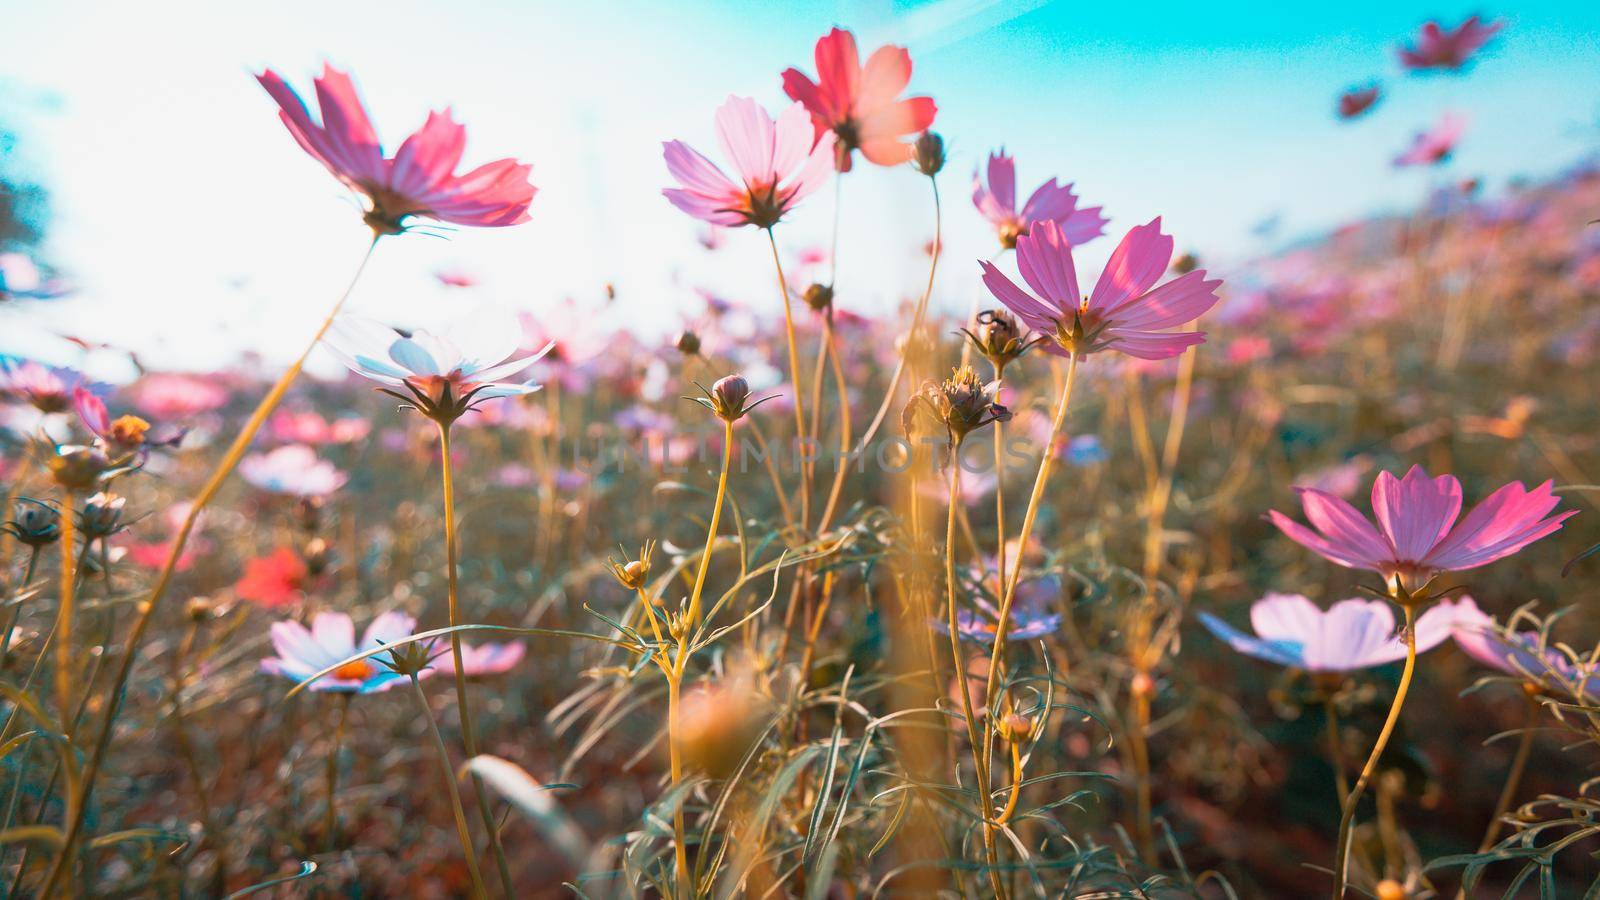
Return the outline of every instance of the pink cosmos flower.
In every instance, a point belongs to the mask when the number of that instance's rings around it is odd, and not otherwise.
[[[1349,120],[1357,117],[1367,112],[1376,104],[1380,97],[1380,88],[1376,84],[1366,88],[1348,90],[1338,97],[1337,113],[1340,119]]]
[[[802,199],[825,182],[830,172],[834,136],[829,132],[813,142],[814,133],[803,105],[795,102],[782,112],[776,121],[753,99],[730,96],[715,115],[717,135],[724,154],[732,160],[740,181],[730,180],[714,163],[679,140],[663,142],[664,156],[669,171],[682,187],[663,189],[663,193],[678,209],[709,224],[729,227],[747,225],[770,229]]]
[[[129,414],[112,419],[104,401],[90,390],[80,386],[73,391],[73,401],[80,420],[98,439],[100,445],[113,457],[122,457],[134,454],[141,456],[153,447],[169,447],[177,445],[184,436],[183,430],[166,427],[154,431],[148,422],[136,415]]]
[[[50,413],[64,412],[71,407],[73,394],[88,382],[82,375],[69,369],[48,366],[34,361],[24,361],[17,363],[0,363],[0,395],[16,398],[32,405],[41,412]]]
[[[1204,332],[1166,332],[1162,330],[1191,322],[1216,304],[1220,280],[1206,280],[1204,269],[1192,271],[1160,286],[1153,286],[1166,270],[1173,251],[1173,238],[1160,232],[1160,218],[1131,230],[1117,247],[1088,298],[1081,295],[1072,258],[1072,244],[1056,221],[1041,221],[1017,241],[1019,272],[1038,298],[1018,287],[991,263],[982,260],[983,282],[992,294],[1034,330],[1052,339],[1039,343],[1043,350],[1059,356],[1113,350],[1145,360],[1168,359],[1205,340]]]
[[[361,417],[348,415],[329,420],[314,411],[298,411],[279,409],[267,422],[267,433],[277,441],[317,445],[354,443],[366,437],[370,431],[370,422]]]
[[[1396,623],[1391,603],[1357,598],[1341,600],[1324,612],[1305,596],[1270,593],[1251,606],[1251,623],[1254,635],[1244,633],[1217,617],[1202,611],[1199,617],[1208,630],[1235,650],[1258,659],[1315,672],[1344,672],[1384,665],[1407,657],[1407,645],[1395,634]],[[1459,612],[1459,604],[1446,600],[1428,609],[1417,619],[1415,630],[1417,653],[1428,651],[1450,637]]]
[[[1028,234],[1034,224],[1043,220],[1058,223],[1068,242],[1074,246],[1085,243],[1101,235],[1108,220],[1101,215],[1102,207],[1077,208],[1078,198],[1073,192],[1073,184],[1059,185],[1054,177],[1037,187],[1019,212],[1016,207],[1015,172],[1014,159],[1002,150],[989,154],[987,168],[987,185],[982,172],[974,173],[973,202],[982,215],[995,227],[1004,248],[1015,248],[1018,237]]]
[[[1482,612],[1470,598],[1464,596],[1459,603],[1453,634],[1456,643],[1467,655],[1479,663],[1540,688],[1558,690],[1575,696],[1586,695],[1592,701],[1600,696],[1600,682],[1586,666],[1550,644],[1546,636],[1538,631],[1520,630],[1511,625],[1502,628],[1493,618]]]
[[[442,268],[434,271],[436,280],[445,287],[460,288],[468,288],[476,286],[478,282],[477,277],[463,269],[455,268]]]
[[[431,112],[421,129],[409,136],[391,159],[386,157],[350,77],[326,65],[322,76],[314,80],[322,121],[316,121],[303,101],[274,70],[268,69],[256,77],[280,107],[281,119],[302,148],[349,188],[366,196],[370,206],[363,219],[378,235],[403,232],[408,217],[421,216],[460,225],[494,227],[518,224],[529,220],[527,210],[537,190],[527,179],[532,167],[508,158],[494,161],[458,176],[454,173],[465,149],[466,129],[453,120],[451,111]]]
[[[1402,479],[1384,471],[1377,476],[1370,499],[1377,522],[1376,527],[1347,502],[1325,492],[1310,488],[1297,488],[1311,529],[1274,510],[1268,513],[1270,520],[1292,539],[1338,565],[1378,572],[1391,586],[1414,591],[1440,572],[1469,570],[1511,555],[1532,543],[1555,532],[1575,510],[1549,515],[1559,502],[1549,480],[1530,491],[1520,482],[1504,485],[1457,522],[1463,502],[1460,481],[1449,475],[1432,478],[1419,466],[1412,467]]]
[[[416,627],[412,616],[397,612],[382,613],[368,625],[358,646],[350,616],[335,612],[320,612],[313,617],[310,629],[291,619],[271,625],[270,635],[277,657],[261,660],[262,672],[303,682],[322,669],[363,650],[379,647],[410,636]],[[407,679],[370,657],[340,667],[311,685],[310,690],[366,694],[386,690]],[[419,678],[432,674],[431,668],[418,673]]]
[[[936,104],[927,96],[896,99],[911,79],[912,64],[906,48],[886,44],[873,52],[863,68],[852,33],[836,27],[817,41],[814,53],[818,74],[816,83],[795,67],[782,73],[784,92],[810,112],[818,142],[830,131],[837,139],[833,146],[837,171],[850,172],[853,152],[859,149],[869,161],[881,166],[901,165],[910,159],[911,144],[901,139],[929,129],[936,115]]]
[[[239,465],[239,472],[245,480],[256,487],[269,492],[299,497],[323,497],[335,491],[346,483],[348,477],[330,462],[318,458],[311,447],[301,444],[288,444],[264,454],[253,454],[244,458]]]
[[[157,373],[146,376],[133,389],[140,408],[163,420],[174,421],[219,408],[229,400],[229,390],[213,381],[190,375],[171,373]]]
[[[1430,21],[1422,26],[1412,45],[1401,47],[1398,52],[1403,67],[1415,71],[1434,69],[1459,70],[1467,63],[1471,56],[1504,27],[1504,22],[1484,23],[1478,15],[1472,15],[1454,29],[1445,29],[1436,21]]]
[[[1433,128],[1415,136],[1410,147],[1394,160],[1394,165],[1401,167],[1416,165],[1434,165],[1445,161],[1450,157],[1466,128],[1466,120],[1447,112]]]
[[[469,677],[480,677],[505,673],[516,666],[525,656],[525,645],[519,641],[501,643],[493,642],[476,645],[462,644],[462,672]],[[453,654],[447,649],[434,661],[434,668],[447,672],[454,672]]]

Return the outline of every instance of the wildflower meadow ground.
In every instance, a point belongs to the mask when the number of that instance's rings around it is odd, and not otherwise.
[[[735,299],[706,289],[665,334],[601,325],[593,309],[641,310],[659,300],[610,287],[552,312],[484,292],[469,264],[435,273],[451,302],[439,329],[395,320],[364,280],[441,235],[460,247],[538,219],[549,183],[486,123],[341,69],[258,68],[259,116],[282,120],[276,152],[354,200],[348,228],[369,238],[282,369],[249,360],[207,371],[140,355],[115,384],[30,353],[0,359],[0,895],[11,897],[1378,897],[1600,897],[1600,799],[1592,788],[1600,729],[1597,383],[1600,359],[1600,167],[1587,163],[1492,191],[1447,166],[1472,122],[1439,108],[1385,158],[1429,185],[1425,199],[1244,262],[1213,266],[1169,216],[1122,214],[1071,163],[1005,151],[1003,134],[945,132],[961,113],[922,91],[906,47],[869,45],[844,24],[817,34],[812,59],[773,60],[765,97],[704,95],[702,119],[659,137],[658,197],[704,258],[758,273]],[[1471,80],[1487,49],[1519,39],[1514,24],[1483,14],[1424,22],[1391,40],[1390,79],[1331,86],[1322,118],[1352,130],[1419,78]],[[867,309],[836,262],[857,253],[837,223],[869,215],[922,249],[899,301]],[[47,266],[20,236],[0,254],[0,327],[75,303],[68,265]],[[894,221],[857,184],[893,181],[919,198]],[[985,229],[983,257],[956,257],[944,241],[954,220]],[[809,207],[835,223],[821,246],[794,237],[791,221]],[[314,353],[344,364],[338,377],[302,372]],[[79,361],[126,353],[78,340]],[[408,107],[422,124],[407,135],[387,112]],[[231,203],[249,205],[249,180],[228,187]]]

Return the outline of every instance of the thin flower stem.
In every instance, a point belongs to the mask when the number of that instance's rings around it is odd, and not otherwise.
[[[330,853],[337,849],[338,816],[337,818],[338,758],[343,746],[351,693],[340,693],[332,741],[326,760],[325,776],[327,792],[323,837],[325,850]]]
[[[1325,717],[1329,747],[1329,760],[1334,773],[1336,792],[1341,805],[1342,814],[1344,800],[1349,791],[1348,781],[1345,775],[1339,722],[1334,698],[1331,694],[1325,701]]]
[[[75,494],[69,492],[65,509],[60,517],[61,536],[59,544],[61,565],[60,596],[56,627],[56,665],[55,678],[58,712],[64,729],[67,722],[73,708],[75,662],[72,642],[75,593],[74,545],[75,541],[74,504]],[[69,804],[76,799],[69,797]]]
[[[1009,823],[1018,805],[1023,778],[1023,772],[1020,749],[1018,741],[1011,741],[1010,746],[1010,752],[1012,764],[1011,775],[1011,789],[1007,805],[996,820],[997,824],[1003,826]]]
[[[959,502],[960,447],[958,440],[950,469],[945,554],[945,571],[947,610],[947,621],[954,678],[959,688],[964,723],[972,752],[982,823],[982,835],[991,886],[997,897],[1005,897],[1004,886],[999,874],[994,835],[993,811],[988,799],[987,786],[989,782],[986,760],[982,750],[970,685],[960,645],[960,632],[958,623],[954,544],[956,519]]]
[[[22,580],[19,584],[12,599],[14,604],[9,616],[3,636],[0,640],[0,670],[4,669],[9,659],[9,652],[14,630],[21,616],[22,594],[32,579],[38,559],[44,548],[40,545],[35,545],[31,549]]]
[[[930,175],[929,180],[933,195],[935,218],[935,236],[927,282],[923,293],[914,311],[912,322],[900,351],[899,359],[881,403],[871,422],[859,441],[858,450],[867,447],[884,421],[896,395],[897,389],[909,365],[911,347],[919,331],[931,298],[938,264],[942,251],[942,208],[936,179]]]
[[[678,659],[668,670],[669,704],[669,765],[671,790],[676,791],[682,781],[681,722],[681,694],[682,666],[687,654],[687,633],[680,641]],[[680,798],[674,813],[674,849],[677,878],[675,888],[675,895],[682,898],[686,887],[691,886],[693,880],[687,858],[685,821],[682,798]]]
[[[773,230],[768,227],[767,232],[784,311],[786,337],[791,379],[794,389],[793,405],[798,446],[802,459],[799,467],[801,476],[801,515],[800,522],[803,529],[810,526],[810,494],[811,466],[805,458],[810,454],[802,399],[803,383],[800,371],[800,362],[796,341],[790,293],[781,265],[781,261]]]
[[[851,409],[849,401],[849,393],[838,351],[836,334],[830,313],[826,325],[826,346],[828,358],[837,388],[840,418],[840,459],[836,461],[834,480],[818,526],[819,533],[826,530],[836,509],[849,468],[852,438]]]
[[[475,897],[486,898],[487,894],[473,846],[462,802],[447,749],[418,678],[412,673],[410,679],[416,699],[429,728],[439,760],[442,776],[447,786],[456,828]]]
[[[704,549],[698,567],[689,605],[689,623],[697,626],[701,618],[701,599],[720,522],[721,514],[726,495],[734,439],[732,421],[724,421],[724,444],[716,497]]]
[[[1030,538],[1055,456],[1055,442],[1068,415],[1080,356],[1073,352],[1069,358],[1067,372],[1049,436],[1044,444],[1043,453],[1020,531],[1017,536],[1018,552],[1007,576],[996,618],[996,639],[986,680],[986,693],[992,697],[998,689],[998,677],[1004,653],[1005,636],[1008,632],[1011,607],[1022,569],[1021,558]],[[981,751],[987,764],[992,758],[994,731],[993,722],[988,722],[985,727],[984,740]],[[990,785],[986,781],[980,784],[980,791],[987,791]]]
[[[1004,441],[1001,421],[997,420],[992,424],[994,446],[996,483],[995,490],[997,575],[996,596],[1003,596],[1007,570],[1007,552],[1005,518],[1004,486],[1005,478]]]
[[[455,516],[453,468],[449,422],[442,419],[436,422],[440,438],[441,468],[447,565],[447,609],[448,623],[453,629],[460,625],[457,540],[457,525]],[[454,666],[454,682],[464,750],[469,760],[479,755],[470,707],[459,629],[450,634],[451,653]],[[487,833],[502,885],[508,897],[515,896],[511,875],[485,788],[479,775],[473,771],[472,778],[479,814]]]
[[[1387,717],[1376,743],[1344,805],[1339,826],[1336,856],[1334,866],[1335,884],[1331,897],[1335,900],[1340,900],[1344,897],[1347,878],[1347,865],[1350,849],[1353,821],[1358,804],[1392,735],[1413,677],[1416,660],[1416,646],[1414,628],[1415,613],[1412,604],[1403,606],[1405,616],[1404,635],[1407,653],[1399,685]]]
[[[1511,806],[1520,785],[1531,751],[1539,709],[1537,702],[1530,695],[1527,699],[1527,719],[1512,763],[1489,824],[1477,852],[1484,853],[1493,847],[1503,826],[1502,819]]]
[[[122,698],[142,641],[178,566],[183,551],[201,512],[221,488],[247,450],[255,436],[297,377],[307,359],[348,300],[372,256],[380,235],[375,234],[352,278],[296,361],[286,370],[259,403],[195,498],[177,531],[166,559],[149,594],[141,605],[141,612],[125,642],[118,671],[107,700],[105,713],[81,780],[82,802],[70,815],[60,851],[43,891],[47,896],[53,892],[64,876],[84,821],[85,814],[121,707]]]

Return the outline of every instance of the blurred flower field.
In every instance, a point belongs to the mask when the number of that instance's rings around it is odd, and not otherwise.
[[[8,357],[0,370],[0,629],[0,887],[5,896],[634,897],[1580,897],[1600,893],[1600,806],[1591,784],[1600,729],[1600,620],[1591,609],[1600,473],[1594,394],[1600,359],[1600,165],[1490,191],[1446,164],[1471,127],[1446,109],[1393,157],[1430,186],[1427,201],[1246,263],[1210,268],[1190,236],[1095,205],[1093,184],[996,146],[974,174],[948,167],[936,100],[919,94],[906,49],[865,47],[837,28],[778,78],[792,105],[707,99],[715,147],[663,138],[662,191],[709,259],[755,255],[771,273],[735,299],[707,292],[673,336],[604,331],[577,303],[547,316],[487,304],[470,269],[439,271],[460,309],[446,330],[401,329],[359,299],[363,273],[447,227],[458,242],[539,216],[538,170],[476,143],[462,165],[468,126],[439,111],[409,137],[369,118],[362,96],[384,91],[330,66],[314,80],[262,71],[262,113],[283,119],[285,154],[304,153],[354,195],[372,242],[286,372],[249,363],[205,373],[142,358],[128,383],[99,384],[77,369]],[[892,178],[924,184],[922,218],[896,227],[930,241],[899,306],[861,314],[832,263],[855,249],[788,241],[784,221],[799,207],[852,203],[840,181]],[[1463,80],[1503,24],[1475,16],[1396,38],[1405,69]],[[0,255],[0,313],[72,303],[70,284],[19,251]],[[993,226],[988,258],[952,259],[941,231],[957,216]],[[1399,84],[1361,85],[1330,99],[1328,115],[1354,127]],[[346,364],[342,379],[301,373],[314,350]],[[612,310],[650,302],[622,290],[579,300]],[[1103,268],[1088,263],[1084,245],[1115,247]]]

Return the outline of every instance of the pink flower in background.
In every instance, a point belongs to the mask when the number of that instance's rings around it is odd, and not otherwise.
[[[87,383],[82,375],[69,369],[53,367],[31,361],[9,364],[0,364],[0,395],[16,398],[33,406],[44,414],[64,412],[71,408],[73,393]]]
[[[1213,634],[1239,652],[1269,662],[1317,672],[1345,672],[1388,664],[1407,657],[1406,643],[1395,634],[1396,623],[1391,604],[1385,601],[1354,598],[1341,600],[1324,612],[1305,596],[1270,593],[1251,605],[1251,623],[1254,635],[1244,633],[1216,616],[1201,611],[1200,620]],[[1450,637],[1462,604],[1446,600],[1426,610],[1414,626],[1417,653],[1428,651]]]
[[[268,609],[275,609],[288,606],[299,600],[310,576],[306,563],[296,552],[286,547],[280,547],[271,554],[246,561],[244,574],[235,585],[235,591],[241,597]]]
[[[217,409],[226,404],[229,398],[229,390],[212,380],[196,376],[172,373],[156,373],[145,377],[134,387],[133,392],[140,408],[163,420],[178,420]]]
[[[321,497],[331,493],[346,484],[347,476],[328,461],[319,459],[311,447],[301,444],[291,444],[277,448],[266,454],[253,454],[244,458],[239,465],[239,473],[249,483],[265,491],[299,497]]]
[[[366,437],[371,427],[370,422],[358,416],[343,416],[329,421],[313,410],[297,411],[279,409],[267,422],[267,432],[275,440],[290,443],[299,443],[316,445],[353,443]]]
[[[1347,90],[1338,98],[1337,112],[1340,119],[1348,120],[1358,117],[1371,110],[1376,104],[1380,98],[1380,89],[1376,84],[1365,88]]]
[[[370,206],[364,219],[379,235],[402,232],[407,217],[422,216],[460,225],[491,227],[514,225],[529,220],[527,211],[537,189],[527,180],[532,167],[510,159],[496,160],[457,176],[455,172],[463,154],[466,138],[465,127],[453,121],[451,111],[431,112],[423,126],[403,142],[392,159],[386,157],[350,77],[326,65],[322,76],[314,80],[322,121],[316,121],[302,100],[275,71],[268,69],[256,78],[279,105],[281,119],[302,148],[349,188],[366,196]]]
[[[176,445],[183,437],[183,431],[166,427],[153,434],[150,423],[136,415],[124,415],[112,420],[105,402],[88,389],[80,386],[73,391],[74,406],[82,423],[99,439],[100,445],[113,455],[142,454],[152,447]]]
[[[302,682],[321,670],[361,651],[380,647],[411,636],[416,622],[411,616],[396,612],[387,612],[376,617],[368,626],[357,645],[352,619],[344,613],[320,612],[313,617],[310,629],[293,620],[274,622],[269,633],[277,656],[262,660],[261,671]],[[310,690],[366,694],[384,691],[407,678],[380,664],[374,656],[342,666],[312,684]],[[434,671],[430,668],[418,673],[419,679]]]
[[[476,645],[462,643],[462,673],[469,677],[480,677],[505,673],[515,667],[525,656],[525,645],[519,641],[501,643],[493,642]],[[433,668],[446,672],[454,672],[454,657],[446,648],[434,661]]]
[[[886,44],[873,52],[863,67],[852,33],[836,27],[817,41],[814,53],[818,74],[816,82],[794,67],[781,74],[785,93],[809,110],[819,144],[825,134],[832,133],[836,139],[833,145],[836,169],[841,172],[851,171],[853,152],[859,149],[870,162],[883,166],[897,166],[910,160],[911,144],[904,140],[930,128],[937,112],[933,99],[923,96],[898,99],[912,76],[912,64],[906,48]]]
[[[1416,465],[1401,479],[1388,472],[1379,473],[1370,495],[1377,526],[1343,500],[1317,489],[1297,488],[1311,529],[1274,510],[1268,518],[1292,539],[1338,565],[1378,572],[1393,586],[1415,590],[1439,572],[1467,570],[1501,559],[1556,531],[1575,510],[1549,515],[1560,502],[1549,480],[1530,491],[1519,482],[1502,486],[1456,523],[1463,503],[1460,481],[1449,475],[1432,478]]]
[[[1069,245],[1083,244],[1101,235],[1108,220],[1101,213],[1102,207],[1078,208],[1072,184],[1060,185],[1052,178],[1037,188],[1018,212],[1016,204],[1015,167],[1013,159],[1002,150],[988,155],[987,182],[982,171],[974,174],[973,202],[980,212],[996,229],[1003,247],[1012,249],[1020,236],[1028,234],[1031,227],[1039,221],[1057,222]]]
[[[478,285],[478,279],[473,275],[459,268],[443,268],[435,271],[434,276],[441,285],[454,288],[469,288]]]
[[[1162,330],[1191,322],[1216,304],[1220,280],[1205,280],[1205,270],[1195,270],[1155,288],[1154,284],[1166,270],[1173,251],[1173,238],[1160,232],[1160,218],[1131,230],[1117,247],[1088,298],[1081,296],[1072,256],[1072,244],[1055,221],[1042,221],[1017,241],[1019,272],[1038,298],[1017,287],[990,262],[980,261],[984,283],[991,293],[1035,331],[1051,338],[1040,343],[1042,350],[1061,356],[1112,350],[1145,360],[1168,359],[1204,341],[1204,332],[1166,332]]]
[[[58,280],[45,278],[33,260],[24,254],[13,252],[0,253],[0,301],[11,299],[52,299],[68,293],[68,287]]]
[[[1435,69],[1460,70],[1476,52],[1505,27],[1503,22],[1484,23],[1478,15],[1472,15],[1454,29],[1445,29],[1435,20],[1423,25],[1411,45],[1401,47],[1398,52],[1402,66],[1414,71]]]
[[[776,122],[755,100],[731,96],[716,113],[717,138],[725,155],[732,160],[739,182],[729,179],[714,163],[681,141],[667,141],[663,145],[667,169],[682,187],[663,189],[663,194],[680,210],[711,225],[772,227],[802,199],[826,181],[832,169],[833,134],[825,134],[813,144],[813,130],[804,106],[796,102],[782,112]]]
[[[1417,165],[1433,165],[1446,161],[1451,155],[1465,130],[1466,120],[1447,112],[1433,128],[1414,137],[1411,146],[1394,160],[1394,165],[1401,167]]]
[[[1482,612],[1470,597],[1462,597],[1459,602],[1453,636],[1458,646],[1470,657],[1479,663],[1538,687],[1555,689],[1576,695],[1583,694],[1591,697],[1600,692],[1600,681],[1590,683],[1594,676],[1561,651],[1548,645],[1546,637],[1537,632],[1499,626],[1493,618]]]

